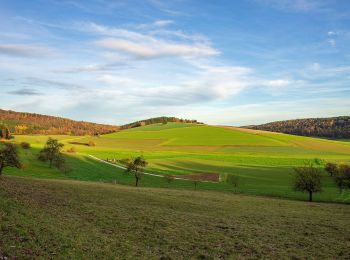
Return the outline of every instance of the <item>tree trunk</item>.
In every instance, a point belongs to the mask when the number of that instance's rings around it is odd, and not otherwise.
[[[1,177],[2,173],[4,167],[2,163],[0,165],[0,175]]]
[[[135,186],[138,187],[139,178],[135,175]]]
[[[309,201],[312,202],[312,191],[309,191]]]

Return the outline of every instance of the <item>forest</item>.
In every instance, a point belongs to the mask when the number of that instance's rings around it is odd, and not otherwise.
[[[119,130],[118,126],[99,124],[82,121],[76,121],[60,117],[50,116],[32,113],[26,113],[0,109],[0,137],[8,139],[11,134],[29,134],[54,135],[58,134],[73,135],[97,135],[115,132]]]
[[[293,120],[279,121],[258,125],[246,126],[246,128],[269,131],[278,132],[289,134],[299,135],[306,136],[323,137],[328,138],[350,138],[350,116],[339,116],[341,117],[317,118],[297,119]]]

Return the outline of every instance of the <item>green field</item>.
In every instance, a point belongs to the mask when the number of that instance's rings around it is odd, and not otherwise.
[[[228,174],[233,174],[239,177],[239,186],[235,191],[248,194],[273,196],[296,199],[305,199],[307,195],[291,190],[291,180],[294,167],[316,159],[328,161],[350,163],[350,143],[345,141],[339,141],[304,137],[243,129],[218,127],[203,125],[168,123],[145,126],[97,137],[53,136],[65,144],[65,150],[74,147],[78,153],[66,155],[73,170],[65,175],[37,161],[36,156],[39,150],[47,139],[47,136],[16,136],[14,140],[18,143],[25,141],[31,142],[32,150],[21,150],[23,159],[27,167],[23,170],[5,169],[8,174],[23,176],[31,176],[47,178],[62,178],[132,184],[133,180],[132,176],[126,174],[121,170],[94,160],[86,155],[92,155],[102,159],[111,158],[122,159],[132,156],[143,155],[149,163],[147,171],[152,173],[178,175],[205,173],[215,173],[224,176]],[[330,177],[324,172],[324,191],[314,195],[316,201],[350,202],[350,192],[338,192]],[[142,186],[163,187],[168,186],[164,179],[156,177],[145,176],[141,182]],[[202,189],[232,191],[232,187],[225,183],[200,183],[198,188]],[[178,180],[169,185],[175,188],[193,188],[193,182]],[[97,146],[90,146],[84,145],[92,140]]]
[[[65,180],[44,180],[3,176],[0,180],[0,258],[7,259],[197,259],[350,259],[350,207],[346,205],[322,203],[310,203],[217,192],[148,188],[135,188],[129,186]]]

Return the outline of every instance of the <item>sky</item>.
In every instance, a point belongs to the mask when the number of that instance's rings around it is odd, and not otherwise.
[[[119,125],[155,116],[173,116],[201,121],[209,124],[242,125],[256,124],[285,119],[350,115],[350,1],[346,0],[122,0],[0,0],[0,108],[60,116],[72,119]]]

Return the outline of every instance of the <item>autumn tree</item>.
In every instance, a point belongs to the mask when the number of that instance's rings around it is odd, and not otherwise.
[[[126,172],[131,173],[134,175],[135,179],[135,186],[137,187],[141,178],[143,174],[144,169],[147,165],[148,164],[144,158],[142,157],[144,156],[139,156],[135,158],[127,161],[126,164],[127,165]]]
[[[313,200],[312,195],[313,197],[313,193],[322,191],[322,179],[321,170],[318,168],[314,167],[312,163],[311,163],[301,167],[294,168],[295,173],[294,184],[294,188],[296,191],[307,192],[309,193],[309,199],[310,203]]]
[[[2,173],[2,172],[5,167],[12,167],[21,168],[21,164],[19,158],[16,147],[14,144],[9,143],[5,143],[5,145],[0,151],[0,177]]]
[[[50,137],[47,141],[46,144],[39,154],[39,160],[46,162],[49,161],[50,167],[55,166],[58,168],[62,167],[62,166],[65,162],[62,154],[61,151],[64,145],[57,140]]]

